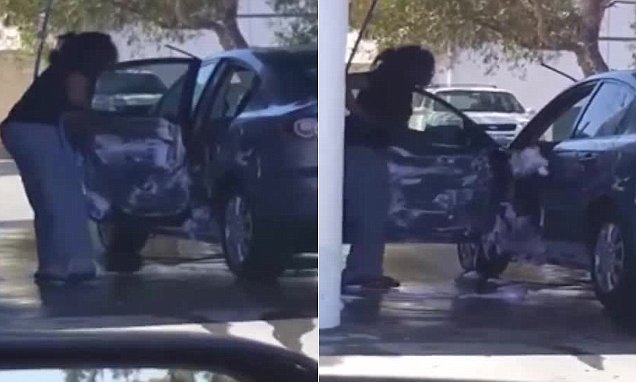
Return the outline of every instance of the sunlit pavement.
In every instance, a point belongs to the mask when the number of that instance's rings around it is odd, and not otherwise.
[[[33,283],[32,274],[35,268],[35,245],[32,227],[32,214],[25,199],[14,164],[0,157],[0,331],[59,330],[97,330],[134,331],[139,330],[182,331],[249,338],[303,352],[317,358],[317,272],[313,270],[292,271],[274,285],[252,284],[237,282],[226,268],[217,248],[205,244],[161,238],[153,239],[145,251],[146,264],[141,272],[135,275],[122,275],[108,274],[89,284],[78,286],[50,286],[40,288]]]
[[[537,267],[515,264],[497,281],[482,283],[470,275],[460,277],[454,246],[392,246],[387,257],[386,272],[403,281],[403,287],[388,294],[343,295],[342,326],[337,329],[320,331],[321,374],[355,375],[360,374],[392,376],[422,376],[472,381],[488,380],[515,381],[636,381],[636,337],[611,322],[604,314],[587,284],[587,274],[554,267]]]

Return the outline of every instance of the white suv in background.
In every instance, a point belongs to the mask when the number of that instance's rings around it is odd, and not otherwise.
[[[499,141],[510,141],[521,130],[529,120],[533,112],[524,108],[515,96],[509,91],[492,86],[482,85],[453,85],[451,86],[433,86],[426,89],[431,93],[435,94],[469,116],[475,122],[486,130],[488,134]],[[441,104],[432,105],[430,99],[415,97],[413,106],[415,114],[436,114],[445,110],[433,110],[439,108]]]

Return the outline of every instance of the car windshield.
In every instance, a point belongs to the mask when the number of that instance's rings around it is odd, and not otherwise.
[[[166,87],[162,81],[155,75],[151,73],[127,72],[119,71],[105,74],[101,77],[96,86],[96,93],[104,95],[127,94],[162,94],[166,92]]]
[[[440,97],[458,109],[465,112],[489,112],[512,113],[523,113],[524,109],[514,95],[510,93],[501,91],[463,90],[449,90],[435,93]]]

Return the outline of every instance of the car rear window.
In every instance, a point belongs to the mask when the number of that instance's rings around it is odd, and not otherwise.
[[[166,92],[167,88],[157,76],[151,73],[125,72],[115,72],[105,74],[98,82],[96,86],[96,93],[104,95],[129,94],[162,94]]]

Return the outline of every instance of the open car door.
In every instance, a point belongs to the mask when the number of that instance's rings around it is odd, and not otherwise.
[[[493,153],[498,152],[499,146],[468,117],[443,100],[425,91],[418,91],[413,94],[414,105],[427,105],[423,108],[415,108],[409,123],[409,128],[396,132],[389,154],[389,168],[391,183],[391,194],[389,240],[393,242],[462,242],[488,231],[493,223],[498,202],[492,192],[494,180],[492,166]]]
[[[164,218],[178,216],[187,210],[190,200],[190,181],[182,135],[188,123],[197,72],[201,61],[193,58],[166,58],[119,63],[113,70],[102,74],[97,83],[91,111],[71,113],[65,116],[64,125],[82,155],[85,168],[85,185],[91,211],[91,217],[95,220],[103,220],[114,214],[121,214],[137,218]]]

